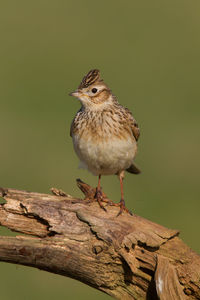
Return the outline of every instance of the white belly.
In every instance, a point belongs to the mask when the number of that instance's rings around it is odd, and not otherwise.
[[[112,138],[98,142],[91,139],[86,140],[82,138],[81,139],[77,136],[73,136],[73,140],[74,148],[79,158],[81,163],[81,167],[86,168],[95,175],[100,175],[98,174],[107,175],[115,174],[120,171],[129,168],[132,163],[136,153],[137,149],[137,145],[135,140],[131,137],[126,139]]]

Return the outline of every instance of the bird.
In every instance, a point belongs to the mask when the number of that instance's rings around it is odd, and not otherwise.
[[[106,83],[101,78],[99,69],[92,69],[84,76],[80,84],[76,90],[69,95],[75,97],[81,102],[81,108],[76,114],[71,124],[70,131],[70,136],[72,137],[74,149],[80,161],[80,167],[88,170],[94,175],[98,176],[98,182],[96,190],[96,199],[101,207],[106,211],[103,201],[101,186],[101,176],[106,175],[117,175],[119,178],[121,194],[120,202],[117,204],[120,208],[118,215],[125,211],[131,213],[125,206],[123,187],[123,181],[126,171],[133,174],[138,174],[142,171],[133,163],[137,150],[137,144],[140,133],[139,127],[130,110],[119,103]]]

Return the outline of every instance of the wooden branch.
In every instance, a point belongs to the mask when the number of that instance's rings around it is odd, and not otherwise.
[[[178,238],[178,231],[168,229],[136,215],[132,216],[125,213],[116,218],[119,208],[110,205],[106,206],[107,212],[103,211],[94,200],[95,190],[78,179],[78,185],[85,194],[85,200],[77,199],[53,188],[54,195],[50,195],[9,189],[0,189],[0,196],[4,198],[7,202],[0,205],[0,224],[14,231],[27,234],[22,236],[10,237],[0,236],[0,260],[30,266],[51,272],[74,278],[108,294],[117,299],[159,299],[163,300],[178,299],[200,299],[200,257]]]

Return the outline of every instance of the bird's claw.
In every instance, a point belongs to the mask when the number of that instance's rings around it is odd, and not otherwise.
[[[118,214],[117,213],[117,218],[119,216],[124,212],[125,212],[131,215],[132,217],[133,215],[133,213],[129,210],[126,208],[125,203],[123,199],[121,199],[119,203],[116,205],[120,207],[120,210]]]
[[[107,211],[105,207],[102,202],[105,202],[103,198],[102,191],[97,189],[96,191],[95,198],[97,201],[101,209],[102,208],[106,213]]]

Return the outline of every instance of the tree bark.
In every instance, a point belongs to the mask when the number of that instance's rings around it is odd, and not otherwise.
[[[125,213],[117,217],[119,208],[108,204],[106,208],[107,212],[101,209],[96,201],[94,201],[95,189],[77,179],[78,186],[85,194],[85,200],[75,198],[57,189],[53,189],[54,195],[36,193],[11,189],[0,189],[0,195],[7,202],[0,204],[0,224],[14,231],[26,234],[22,236],[10,237],[0,236],[0,261],[20,264],[37,268],[73,278],[104,292],[117,299],[159,299],[163,300],[178,299],[200,299],[200,257],[178,238],[179,231],[169,229],[138,216]]]

